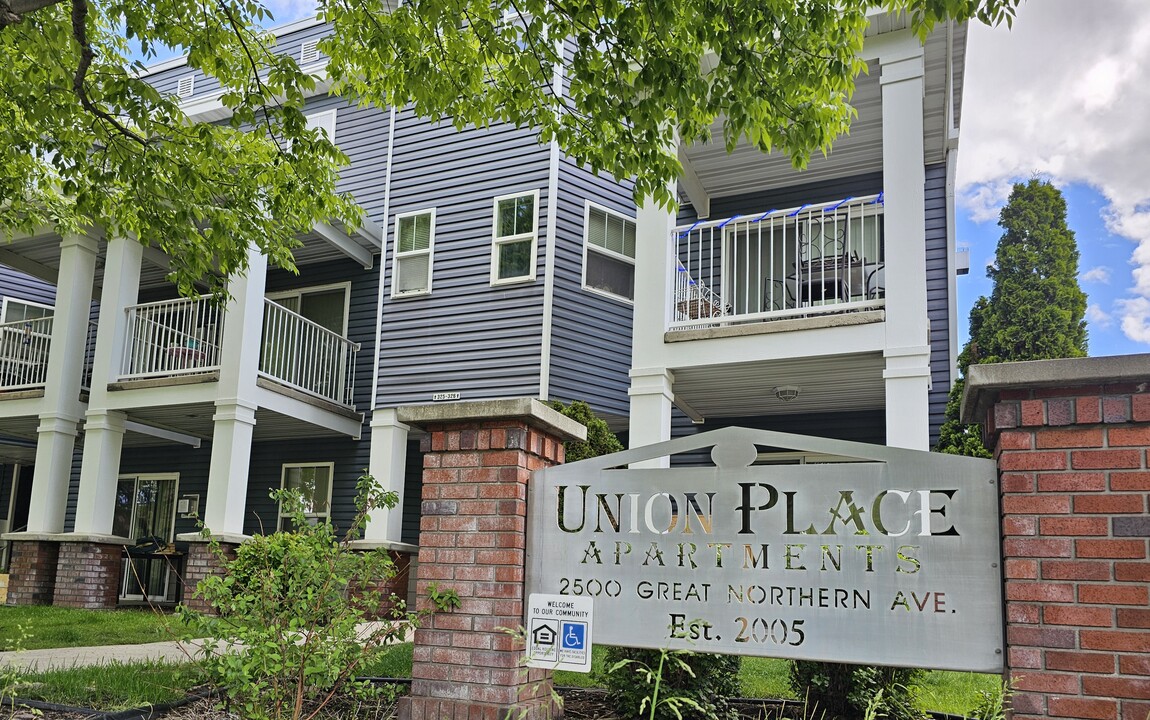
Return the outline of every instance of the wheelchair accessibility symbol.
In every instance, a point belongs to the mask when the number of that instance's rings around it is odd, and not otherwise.
[[[578,622],[563,622],[561,628],[561,648],[565,650],[584,650],[586,646],[586,623]]]

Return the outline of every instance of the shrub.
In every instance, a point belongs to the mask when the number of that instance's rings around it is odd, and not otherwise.
[[[923,671],[915,669],[878,667],[807,661],[795,661],[791,672],[792,686],[800,698],[804,697],[812,708],[830,718],[856,718],[864,716],[869,709],[887,720],[919,720],[926,715],[915,707],[910,688],[920,677]]]
[[[651,701],[657,675],[661,674],[653,717],[658,720],[726,720],[736,718],[738,713],[728,702],[729,698],[738,696],[741,658],[736,656],[609,647],[606,656],[606,665],[613,670],[606,675],[605,682],[619,716],[631,718],[651,718]]]
[[[209,603],[217,614],[200,614],[182,606],[181,617],[196,631],[207,638],[208,669],[217,685],[225,690],[230,708],[251,720],[299,719],[321,709],[341,692],[363,700],[377,691],[367,684],[354,681],[355,672],[387,642],[402,638],[417,618],[396,609],[393,621],[363,626],[365,619],[376,616],[384,599],[372,587],[382,578],[392,578],[397,571],[385,551],[355,551],[348,544],[359,536],[369,512],[394,507],[397,495],[383,492],[367,474],[359,479],[356,517],[341,541],[330,522],[308,524],[299,494],[280,490],[270,493],[292,519],[293,531],[254,537],[240,545],[230,560],[215,547],[224,573],[203,580],[194,592]],[[390,598],[395,607],[402,608],[402,601]]]

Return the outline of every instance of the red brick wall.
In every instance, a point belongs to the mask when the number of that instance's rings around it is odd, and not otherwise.
[[[499,628],[519,628],[523,623],[526,522],[528,485],[531,472],[562,461],[563,447],[560,439],[515,420],[427,426],[429,434],[423,441],[425,461],[417,593],[417,607],[430,610],[429,585],[436,582],[441,590],[455,590],[463,604],[456,610],[434,613],[415,634],[412,694],[401,706],[401,717],[417,720],[502,720],[509,716],[529,720],[553,716],[550,671],[520,668],[524,644]]]
[[[59,550],[59,543],[47,541],[12,541],[9,571],[9,585],[6,605],[50,605],[53,601]]]
[[[198,583],[209,576],[222,574],[220,559],[211,549],[209,544],[205,542],[191,542],[189,546],[182,580],[183,586],[183,603],[193,610],[206,613],[213,612],[209,604],[197,597],[193,596]],[[233,559],[235,555],[236,544],[220,543],[220,550],[228,559]]]
[[[1015,682],[1014,717],[1019,720],[1035,717],[1145,720],[1150,712],[1150,517],[1147,512],[1150,472],[1147,455],[1150,444],[1150,394],[1142,394],[1145,384],[1001,391],[988,419],[1001,476],[1006,589],[1008,672]]]
[[[402,613],[406,608],[410,575],[411,553],[389,550],[388,554],[394,565],[396,574],[389,578],[381,578],[364,586],[353,587],[351,591],[354,595],[362,596],[369,592],[378,593],[378,606],[374,609],[366,609],[365,617],[372,620],[380,620],[393,618],[397,610]]]
[[[115,608],[117,603],[123,553],[123,546],[82,542],[60,542],[53,603],[58,606],[93,609]]]

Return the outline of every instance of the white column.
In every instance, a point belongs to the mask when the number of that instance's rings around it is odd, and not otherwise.
[[[253,245],[248,252],[248,269],[246,275],[234,277],[229,281],[228,290],[231,297],[226,310],[220,356],[226,359],[221,366],[216,408],[204,519],[205,526],[215,535],[229,537],[242,536],[253,433],[256,424],[255,413],[258,406],[255,397],[256,380],[263,333],[264,296],[267,267],[266,258]]]
[[[395,408],[381,408],[374,411],[371,423],[371,436],[369,472],[384,491],[395,492],[398,496],[398,503],[394,509],[388,510],[384,508],[373,511],[364,530],[364,540],[370,542],[401,542],[407,445],[410,427],[399,421]]]
[[[57,533],[62,531],[78,426],[83,414],[80,393],[98,244],[96,240],[85,235],[67,234],[61,240],[59,281],[54,311],[43,401],[38,432],[35,466],[30,500],[28,530],[32,532]]]
[[[93,409],[88,411],[85,426],[84,454],[81,472],[81,481],[78,493],[74,530],[77,534],[112,536],[116,493],[125,427],[126,414],[122,412]]]
[[[884,375],[886,394],[887,441],[890,446],[927,450],[929,442],[929,420],[930,354],[927,303],[925,231],[925,179],[923,133],[923,65],[922,48],[916,44],[915,48],[882,57],[882,96],[886,264],[886,338]]]
[[[108,238],[89,401],[85,424],[85,438],[78,493],[75,532],[88,535],[111,535],[114,506],[124,432],[125,413],[107,410],[108,383],[116,381],[121,373],[128,330],[126,308],[138,302],[139,285],[143,247],[135,238],[114,237]]]
[[[630,413],[629,442],[631,449],[669,440],[670,436],[673,393],[673,374],[664,368],[633,368],[630,372],[631,385],[628,391],[630,398]],[[669,456],[632,464],[630,468],[669,468]]]
[[[670,242],[675,225],[674,212],[661,208],[648,197],[638,210],[636,220],[636,262],[632,341],[629,444],[633,448],[670,439],[671,410],[673,397],[673,376],[667,369],[669,358],[664,340],[671,314],[672,272],[675,256]],[[636,467],[667,467],[669,458],[634,465]],[[673,196],[677,189],[673,186],[669,189]]]

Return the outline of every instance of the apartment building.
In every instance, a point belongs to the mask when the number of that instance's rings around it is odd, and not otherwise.
[[[339,185],[363,206],[366,220],[358,231],[323,222],[299,238],[298,275],[276,269],[252,252],[248,275],[231,279],[226,308],[204,297],[180,297],[165,279],[168,260],[154,245],[101,233],[62,237],[47,228],[0,249],[0,454],[0,519],[12,580],[8,602],[104,606],[126,602],[179,600],[185,559],[196,552],[199,521],[226,543],[283,526],[284,520],[268,492],[285,486],[305,493],[310,515],[346,526],[352,516],[355,481],[365,468],[403,498],[399,510],[372,516],[363,543],[411,555],[418,544],[422,462],[417,429],[403,424],[396,408],[442,401],[524,396],[587,402],[634,446],[732,423],[925,449],[939,426],[954,363],[953,171],[961,95],[965,27],[942,27],[922,44],[899,19],[876,15],[864,51],[871,72],[859,79],[853,131],[800,174],[785,159],[742,147],[729,157],[720,146],[681,147],[680,210],[635,209],[629,184],[590,173],[529,131],[500,126],[460,132],[398,108],[360,108],[325,94],[323,82],[306,107],[310,124],[324,129],[350,158]],[[217,87],[178,59],[152,68],[151,79],[161,91],[179,95],[194,118],[225,118]],[[279,47],[321,75],[324,60],[315,45],[327,26],[309,20],[278,29]],[[124,550],[141,542],[150,549],[134,556]],[[81,570],[103,566],[103,580]]]

